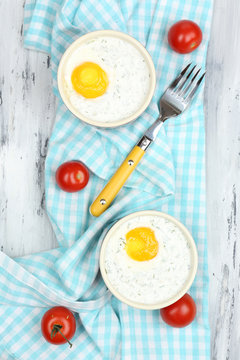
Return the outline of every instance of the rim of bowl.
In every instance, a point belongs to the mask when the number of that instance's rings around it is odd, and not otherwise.
[[[156,74],[154,65],[152,59],[150,55],[144,46],[137,40],[131,36],[125,33],[119,31],[111,30],[97,30],[83,35],[73,42],[66,50],[63,55],[61,59],[58,67],[57,78],[58,88],[62,99],[64,103],[67,107],[76,117],[85,122],[93,126],[109,128],[120,126],[128,123],[134,120],[142,114],[146,109],[150,103],[154,94],[156,83]],[[110,36],[126,40],[136,47],[145,59],[148,66],[151,80],[149,89],[148,94],[145,100],[139,109],[131,115],[121,120],[113,122],[100,122],[89,119],[76,110],[72,105],[69,100],[66,94],[64,87],[64,67],[67,61],[70,56],[77,48],[81,44],[92,38],[97,37],[101,37],[104,36]]]
[[[104,238],[103,242],[101,246],[100,255],[100,268],[101,274],[106,285],[112,294],[121,301],[126,304],[139,309],[148,310],[154,310],[163,308],[168,306],[172,304],[181,298],[189,289],[192,284],[195,277],[197,271],[198,261],[198,257],[196,245],[193,238],[191,234],[183,224],[175,218],[165,213],[159,211],[149,210],[145,210],[143,211],[135,212],[128,215],[122,218],[115,223],[109,230]],[[192,257],[192,268],[188,278],[181,290],[175,295],[170,298],[170,299],[152,304],[145,304],[133,301],[126,298],[114,288],[108,278],[107,274],[105,270],[104,261],[106,248],[109,241],[112,235],[121,224],[135,217],[144,215],[152,215],[161,217],[169,220],[175,224],[183,233],[187,240],[190,246]]]

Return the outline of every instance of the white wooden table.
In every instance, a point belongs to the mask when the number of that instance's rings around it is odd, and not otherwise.
[[[239,216],[240,206],[239,196],[240,192],[240,21],[240,0],[215,0],[211,39],[208,53],[205,95],[206,127],[207,204],[210,290],[209,289],[209,317],[212,333],[212,360],[240,360],[240,242],[240,220]],[[49,137],[54,120],[55,102],[51,87],[51,72],[49,67],[50,59],[44,54],[24,50],[22,44],[23,0],[0,0],[0,176],[0,246],[2,251],[13,257],[49,249],[57,246],[56,240],[44,210],[44,165]]]

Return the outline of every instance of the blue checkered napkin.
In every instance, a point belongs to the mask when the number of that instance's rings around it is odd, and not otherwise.
[[[89,215],[88,209],[90,204],[137,140],[157,115],[157,100],[165,88],[188,61],[195,61],[204,67],[210,24],[212,4],[210,0],[141,0],[111,0],[107,1],[89,0],[78,0],[25,1],[25,47],[45,51],[51,55],[55,93],[58,97],[56,82],[57,65],[63,52],[80,35],[92,30],[111,29],[124,31],[141,41],[151,54],[157,70],[157,87],[155,97],[146,112],[134,123],[112,130],[95,129],[81,122],[70,113],[59,99],[55,125],[51,138],[46,163],[46,200],[47,210],[60,245],[58,249],[39,254],[13,260],[1,252],[0,257],[0,359],[87,359],[131,359],[204,360],[209,359],[208,293],[207,259],[206,246],[204,140],[204,119],[201,95],[196,99],[189,110],[180,117],[166,123],[162,132],[111,207],[99,218],[95,219]],[[129,213],[145,209],[154,209],[169,213],[185,224],[192,233],[197,245],[199,257],[198,273],[190,291],[197,304],[198,312],[196,320],[185,329],[176,329],[169,327],[161,321],[158,311],[143,311],[132,308],[120,302],[109,294],[100,276],[98,262],[101,241],[109,227],[118,219]],[[75,312],[77,323],[77,331],[72,350],[66,346],[53,346],[45,342],[41,335],[40,326],[41,317],[47,308],[57,304],[65,305]],[[182,18],[189,18],[200,24],[204,36],[202,45],[192,54],[184,56],[176,54],[168,47],[166,38],[167,30],[173,23]],[[76,194],[68,194],[59,190],[55,183],[54,174],[59,164],[69,159],[82,159],[92,171],[88,187]]]

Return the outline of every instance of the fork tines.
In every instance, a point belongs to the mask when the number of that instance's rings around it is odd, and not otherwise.
[[[201,70],[201,68],[195,71],[197,65],[195,65],[191,68],[192,62],[185,67],[179,75],[173,82],[171,85],[172,90],[180,97],[182,98],[187,102],[191,101],[191,100],[195,94],[201,83],[205,75],[205,72],[197,81],[197,78]]]

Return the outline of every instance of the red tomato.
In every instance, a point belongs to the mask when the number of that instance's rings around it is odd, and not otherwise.
[[[176,302],[169,306],[161,309],[160,312],[162,318],[168,325],[179,328],[184,327],[188,325],[194,320],[196,313],[196,305],[194,301],[190,295],[186,294]]]
[[[168,33],[168,40],[169,44],[173,50],[179,53],[184,54],[189,53],[196,49],[200,44],[202,40],[202,32],[200,28],[197,24],[192,21],[188,20],[181,20],[173,25],[170,29]]]
[[[57,170],[55,175],[58,186],[63,190],[67,192],[76,192],[84,188],[87,184],[89,180],[89,172],[87,168],[84,164],[79,161],[68,161],[59,166]]]
[[[73,347],[69,340],[74,336],[76,329],[76,323],[75,318],[72,312],[68,309],[61,306],[57,306],[50,309],[43,315],[41,323],[41,328],[42,334],[47,341],[53,344],[59,345],[60,344],[69,343],[70,347]]]

